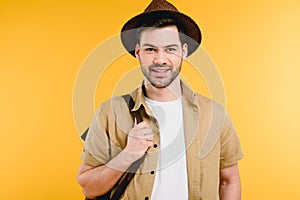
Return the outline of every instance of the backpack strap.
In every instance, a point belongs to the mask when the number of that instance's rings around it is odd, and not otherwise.
[[[103,195],[96,198],[95,200],[119,200],[122,195],[133,178],[137,170],[144,160],[146,156],[146,152],[141,158],[132,163],[128,169],[124,173],[120,179],[119,182],[116,187],[116,191],[114,193],[110,199],[110,197],[111,191]],[[140,110],[134,111],[131,110],[134,108],[135,103],[132,98],[129,94],[127,94],[122,96],[126,103],[132,116],[137,120],[137,124],[143,121],[143,119],[139,111]],[[85,140],[87,136],[89,128],[87,128],[81,136],[81,140]],[[88,198],[85,199],[88,200]]]

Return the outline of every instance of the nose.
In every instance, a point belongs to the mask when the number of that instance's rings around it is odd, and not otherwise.
[[[167,58],[164,51],[162,50],[158,50],[155,54],[154,61],[153,59],[154,64],[165,65],[167,64]]]

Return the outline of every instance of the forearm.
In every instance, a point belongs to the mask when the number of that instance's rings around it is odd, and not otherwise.
[[[105,165],[93,168],[94,167],[84,164],[82,165],[79,171],[78,180],[79,183],[82,187],[83,193],[89,198],[94,198],[97,196],[103,195],[113,188],[113,187],[117,182],[125,171],[136,159],[136,158],[129,154],[123,151],[121,153]]]
[[[238,168],[238,164],[235,164],[231,166],[220,170],[220,183],[219,190],[220,200],[240,200],[241,198],[241,183]]]
[[[234,183],[227,183],[221,182],[220,185],[219,193],[220,197],[220,200],[241,200],[241,187],[240,182]]]

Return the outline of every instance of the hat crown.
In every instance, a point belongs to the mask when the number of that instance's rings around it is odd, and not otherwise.
[[[165,0],[153,0],[145,10],[144,13],[146,13],[158,11],[169,11],[178,12],[178,9],[173,5]]]
[[[135,48],[138,41],[137,36],[137,29],[145,24],[149,23],[150,25],[157,20],[165,18],[169,18],[175,21],[176,25],[180,26],[181,29],[187,37],[185,42],[188,44],[188,56],[192,54],[199,46],[201,42],[202,38],[201,32],[198,26],[195,21],[188,16],[181,12],[172,4],[165,0],[152,0],[146,9],[141,14],[137,15],[126,22],[123,26],[121,30],[121,39],[123,44],[126,49],[131,55],[135,57]]]

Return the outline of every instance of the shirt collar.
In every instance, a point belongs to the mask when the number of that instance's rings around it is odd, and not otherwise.
[[[151,112],[147,105],[145,101],[145,91],[144,84],[142,84],[141,87],[137,88],[131,95],[133,99],[135,102],[135,104],[132,110],[133,111],[139,110],[140,108],[144,107],[147,113],[150,114]],[[181,81],[181,86],[183,98],[185,98],[189,103],[193,104],[195,103],[194,99],[195,100],[196,93],[193,91],[185,84]]]

